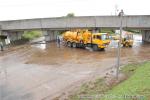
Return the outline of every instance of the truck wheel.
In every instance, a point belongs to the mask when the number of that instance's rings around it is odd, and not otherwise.
[[[129,47],[129,43],[126,43],[126,47]]]
[[[125,43],[124,45],[123,43],[123,47],[126,47]]]
[[[128,43],[126,41],[123,45],[123,47],[128,47]]]
[[[92,46],[94,51],[97,51],[98,50],[98,46],[96,45],[94,45]]]
[[[132,47],[132,45],[129,45],[129,47]]]
[[[72,46],[71,42],[67,42],[67,46],[69,47],[73,47]]]
[[[72,44],[73,49],[74,48],[78,47],[77,46],[77,45],[74,41]]]
[[[105,49],[103,48],[99,49],[102,51],[105,51]]]

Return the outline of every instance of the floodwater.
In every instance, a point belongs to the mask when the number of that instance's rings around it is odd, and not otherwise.
[[[70,90],[74,90],[78,86],[87,81],[93,80],[95,78],[104,76],[105,72],[113,68],[115,68],[117,59],[117,54],[116,41],[112,41],[109,47],[104,51],[93,51],[89,48],[85,50],[84,49],[70,48],[60,45],[60,49],[55,42],[49,43],[45,43],[43,42],[39,44],[29,45],[24,45],[11,48],[2,53],[0,51],[0,100],[51,100],[56,97],[62,94],[66,94]],[[133,63],[145,61],[150,60],[150,44],[142,43],[140,35],[134,35],[134,40],[135,40],[133,48],[121,48],[121,64]]]
[[[35,47],[39,49],[38,51],[34,52],[32,56],[27,62],[27,63],[44,64],[50,64],[55,65],[65,63],[91,63],[93,62],[102,60],[116,57],[117,55],[117,42],[112,40],[110,44],[106,50],[104,51],[92,51],[92,49],[88,48],[86,50],[78,48],[71,48],[65,47],[61,45],[61,48],[57,47],[57,43],[39,44],[33,45],[33,47]],[[124,57],[129,57],[129,59],[132,55],[133,59],[135,57],[147,58],[146,59],[150,57],[148,52],[150,51],[150,45],[148,44],[144,44],[142,43],[142,39],[141,35],[134,35],[134,43],[132,48],[122,48],[121,51],[121,55],[124,59]]]

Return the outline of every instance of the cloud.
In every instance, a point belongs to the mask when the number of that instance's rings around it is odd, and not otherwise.
[[[64,16],[68,13],[72,12],[76,14],[75,15],[79,16],[83,16],[102,15],[108,15],[115,14],[115,5],[118,5],[118,9],[124,9],[125,14],[131,14],[135,15],[136,14],[140,15],[145,14],[150,14],[150,10],[149,1],[147,0],[0,0],[0,11],[1,13],[0,20],[22,19],[32,18],[45,17],[53,17]]]

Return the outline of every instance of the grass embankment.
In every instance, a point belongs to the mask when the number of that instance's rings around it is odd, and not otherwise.
[[[69,100],[150,100],[150,62],[145,62],[145,63],[133,65],[134,64],[128,65],[126,66],[121,69],[121,72],[125,74],[128,78],[125,80],[121,82],[116,84],[108,85],[104,79],[99,79],[94,82],[90,82],[86,84],[82,85],[80,90],[75,93],[77,94],[72,95]],[[87,99],[87,98],[91,98],[92,99]]]

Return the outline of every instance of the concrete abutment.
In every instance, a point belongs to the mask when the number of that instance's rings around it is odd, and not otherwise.
[[[150,42],[150,30],[142,30],[142,41],[146,42]]]

